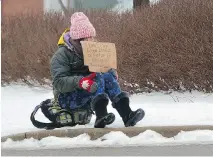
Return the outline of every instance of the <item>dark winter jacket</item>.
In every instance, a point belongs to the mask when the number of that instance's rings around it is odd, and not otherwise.
[[[79,88],[78,84],[80,79],[84,76],[90,74],[89,70],[87,66],[84,66],[83,55],[82,49],[79,43],[72,41],[70,43],[70,37],[66,30],[62,35],[59,40],[58,44],[58,48],[56,52],[54,54],[51,60],[50,65],[50,70],[51,74],[54,93],[54,96],[58,96],[59,93],[64,93],[71,92],[75,90],[80,89]]]

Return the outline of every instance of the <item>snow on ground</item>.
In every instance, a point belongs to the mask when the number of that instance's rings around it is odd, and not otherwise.
[[[131,96],[131,108],[134,110],[140,107],[144,109],[146,113],[145,118],[135,126],[154,126],[177,125],[213,125],[213,93],[206,94],[195,91],[191,93],[179,93],[175,92],[171,94],[165,94],[156,92],[143,94],[138,94]],[[1,136],[9,135],[15,133],[28,132],[38,130],[31,124],[30,115],[36,105],[37,105],[42,101],[53,96],[51,89],[38,87],[33,88],[23,85],[16,84],[4,87],[1,87],[1,118],[2,122],[1,131]],[[92,142],[86,134],[81,135],[75,138],[65,138],[47,137],[40,141],[37,141],[33,139],[27,140],[20,142],[13,142],[9,140],[3,144],[3,148],[28,146],[29,147],[51,147],[51,145],[62,145],[62,143],[68,146],[85,146],[89,145],[104,146],[110,145],[139,144],[177,143],[184,142],[202,141],[213,142],[213,132],[208,130],[204,131],[183,132],[173,138],[165,138],[155,132],[149,130],[136,137],[130,138],[123,134],[124,133],[113,132],[104,136],[105,142],[100,139]],[[109,112],[115,113],[116,117],[116,121],[107,127],[124,127],[123,123],[116,111],[109,103],[108,108]],[[77,126],[73,128],[83,128],[87,127],[92,128],[96,117],[94,115],[90,124],[83,126]],[[48,120],[43,116],[41,112],[38,112],[36,118],[41,121],[48,122]],[[58,141],[56,143],[52,141]]]
[[[177,93],[175,92],[169,95],[169,94],[158,93],[154,92],[155,93],[133,95],[131,98],[131,106],[134,110],[140,107],[144,109],[146,113],[144,120],[143,120],[135,126],[153,126],[157,125],[161,126],[166,125],[205,125],[213,125],[213,93],[207,94],[202,93],[198,92],[188,93]],[[36,105],[40,104],[40,102],[48,98],[52,98],[53,94],[51,89],[35,87],[31,88],[27,86],[21,85],[10,85],[12,86],[1,87],[2,94],[1,107],[1,115],[2,123],[1,132],[2,136],[3,136],[15,133],[25,132],[39,130],[31,124],[30,115]],[[115,113],[116,117],[116,121],[107,127],[123,127],[123,123],[121,119],[115,109],[111,107],[109,103],[108,108],[109,112]],[[41,121],[48,122],[41,112],[38,112],[35,118]],[[77,126],[73,128],[86,127],[93,127],[95,119],[94,115],[91,122],[92,123],[84,126]]]
[[[90,140],[90,138],[87,134],[83,134],[73,138],[66,138],[50,137],[44,138],[39,141],[31,138],[32,139],[28,139],[21,141],[15,142],[11,140],[7,140],[6,142],[2,143],[2,148],[5,149],[22,149],[26,150],[35,149],[60,149],[65,148],[88,147],[107,147],[114,146],[112,147],[131,146],[152,146],[156,145],[160,146],[167,145],[175,145],[196,143],[203,144],[213,144],[213,131],[204,130],[200,131],[182,132],[172,138],[166,138],[159,134],[153,131],[149,130],[148,130],[143,133],[142,133],[137,136],[130,138],[123,133],[121,132],[111,132],[96,140]]]

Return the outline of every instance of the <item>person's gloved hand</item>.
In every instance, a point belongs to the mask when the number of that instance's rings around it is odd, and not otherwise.
[[[115,79],[118,80],[118,74],[116,70],[114,69],[110,69],[108,72],[112,74]]]
[[[81,78],[79,82],[79,87],[88,91],[89,92],[93,93],[96,92],[98,87],[97,88],[97,83],[94,81],[92,80],[96,77],[96,73],[93,73],[88,76]]]

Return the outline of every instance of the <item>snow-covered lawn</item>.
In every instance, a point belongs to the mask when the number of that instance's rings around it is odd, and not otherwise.
[[[180,93],[174,92],[171,94],[165,94],[156,92],[147,94],[139,94],[131,96],[131,106],[134,110],[140,107],[145,110],[146,114],[145,118],[135,126],[147,126],[180,125],[213,125],[213,93],[206,94],[195,91],[191,93]],[[11,86],[1,87],[1,120],[2,124],[1,129],[1,136],[17,133],[39,130],[31,124],[30,115],[36,105],[37,105],[42,101],[53,96],[51,89],[39,87],[35,88],[31,88],[23,85],[9,85]],[[109,140],[103,141],[90,141],[88,135],[81,135],[78,137],[72,139],[51,137],[46,138],[40,141],[33,140],[28,140],[23,143],[29,145],[29,147],[33,145],[37,147],[44,145],[51,145],[52,141],[57,141],[57,145],[60,145],[60,142],[69,144],[74,142],[78,145],[85,145],[89,144],[94,145],[123,144],[131,144],[158,143],[188,141],[213,141],[213,132],[211,131],[182,132],[174,138],[169,139],[165,138],[154,132],[150,131],[146,131],[137,137],[131,138],[126,137],[124,134],[113,132],[105,136]],[[108,108],[109,112],[112,112],[116,114],[116,121],[108,127],[123,127],[123,122],[115,110],[114,110],[109,103]],[[41,112],[38,112],[36,119],[47,122],[49,121],[43,116]],[[76,126],[75,128],[93,127],[95,118],[94,115],[90,124],[83,126]],[[8,141],[3,143],[3,147],[16,146],[16,143]]]

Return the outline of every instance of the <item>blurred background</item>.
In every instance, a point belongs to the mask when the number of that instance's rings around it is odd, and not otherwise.
[[[142,4],[140,3],[148,4],[150,0],[14,0],[3,0],[2,3],[2,11],[3,15],[14,15],[21,14],[25,12],[29,12],[29,11],[34,13],[43,12],[58,11],[62,11],[64,6],[67,9],[73,9],[71,8],[78,9],[83,9],[81,8],[88,9],[92,8],[105,9],[117,9],[120,11],[124,11],[128,9],[132,9],[134,4],[136,8],[136,6]]]

